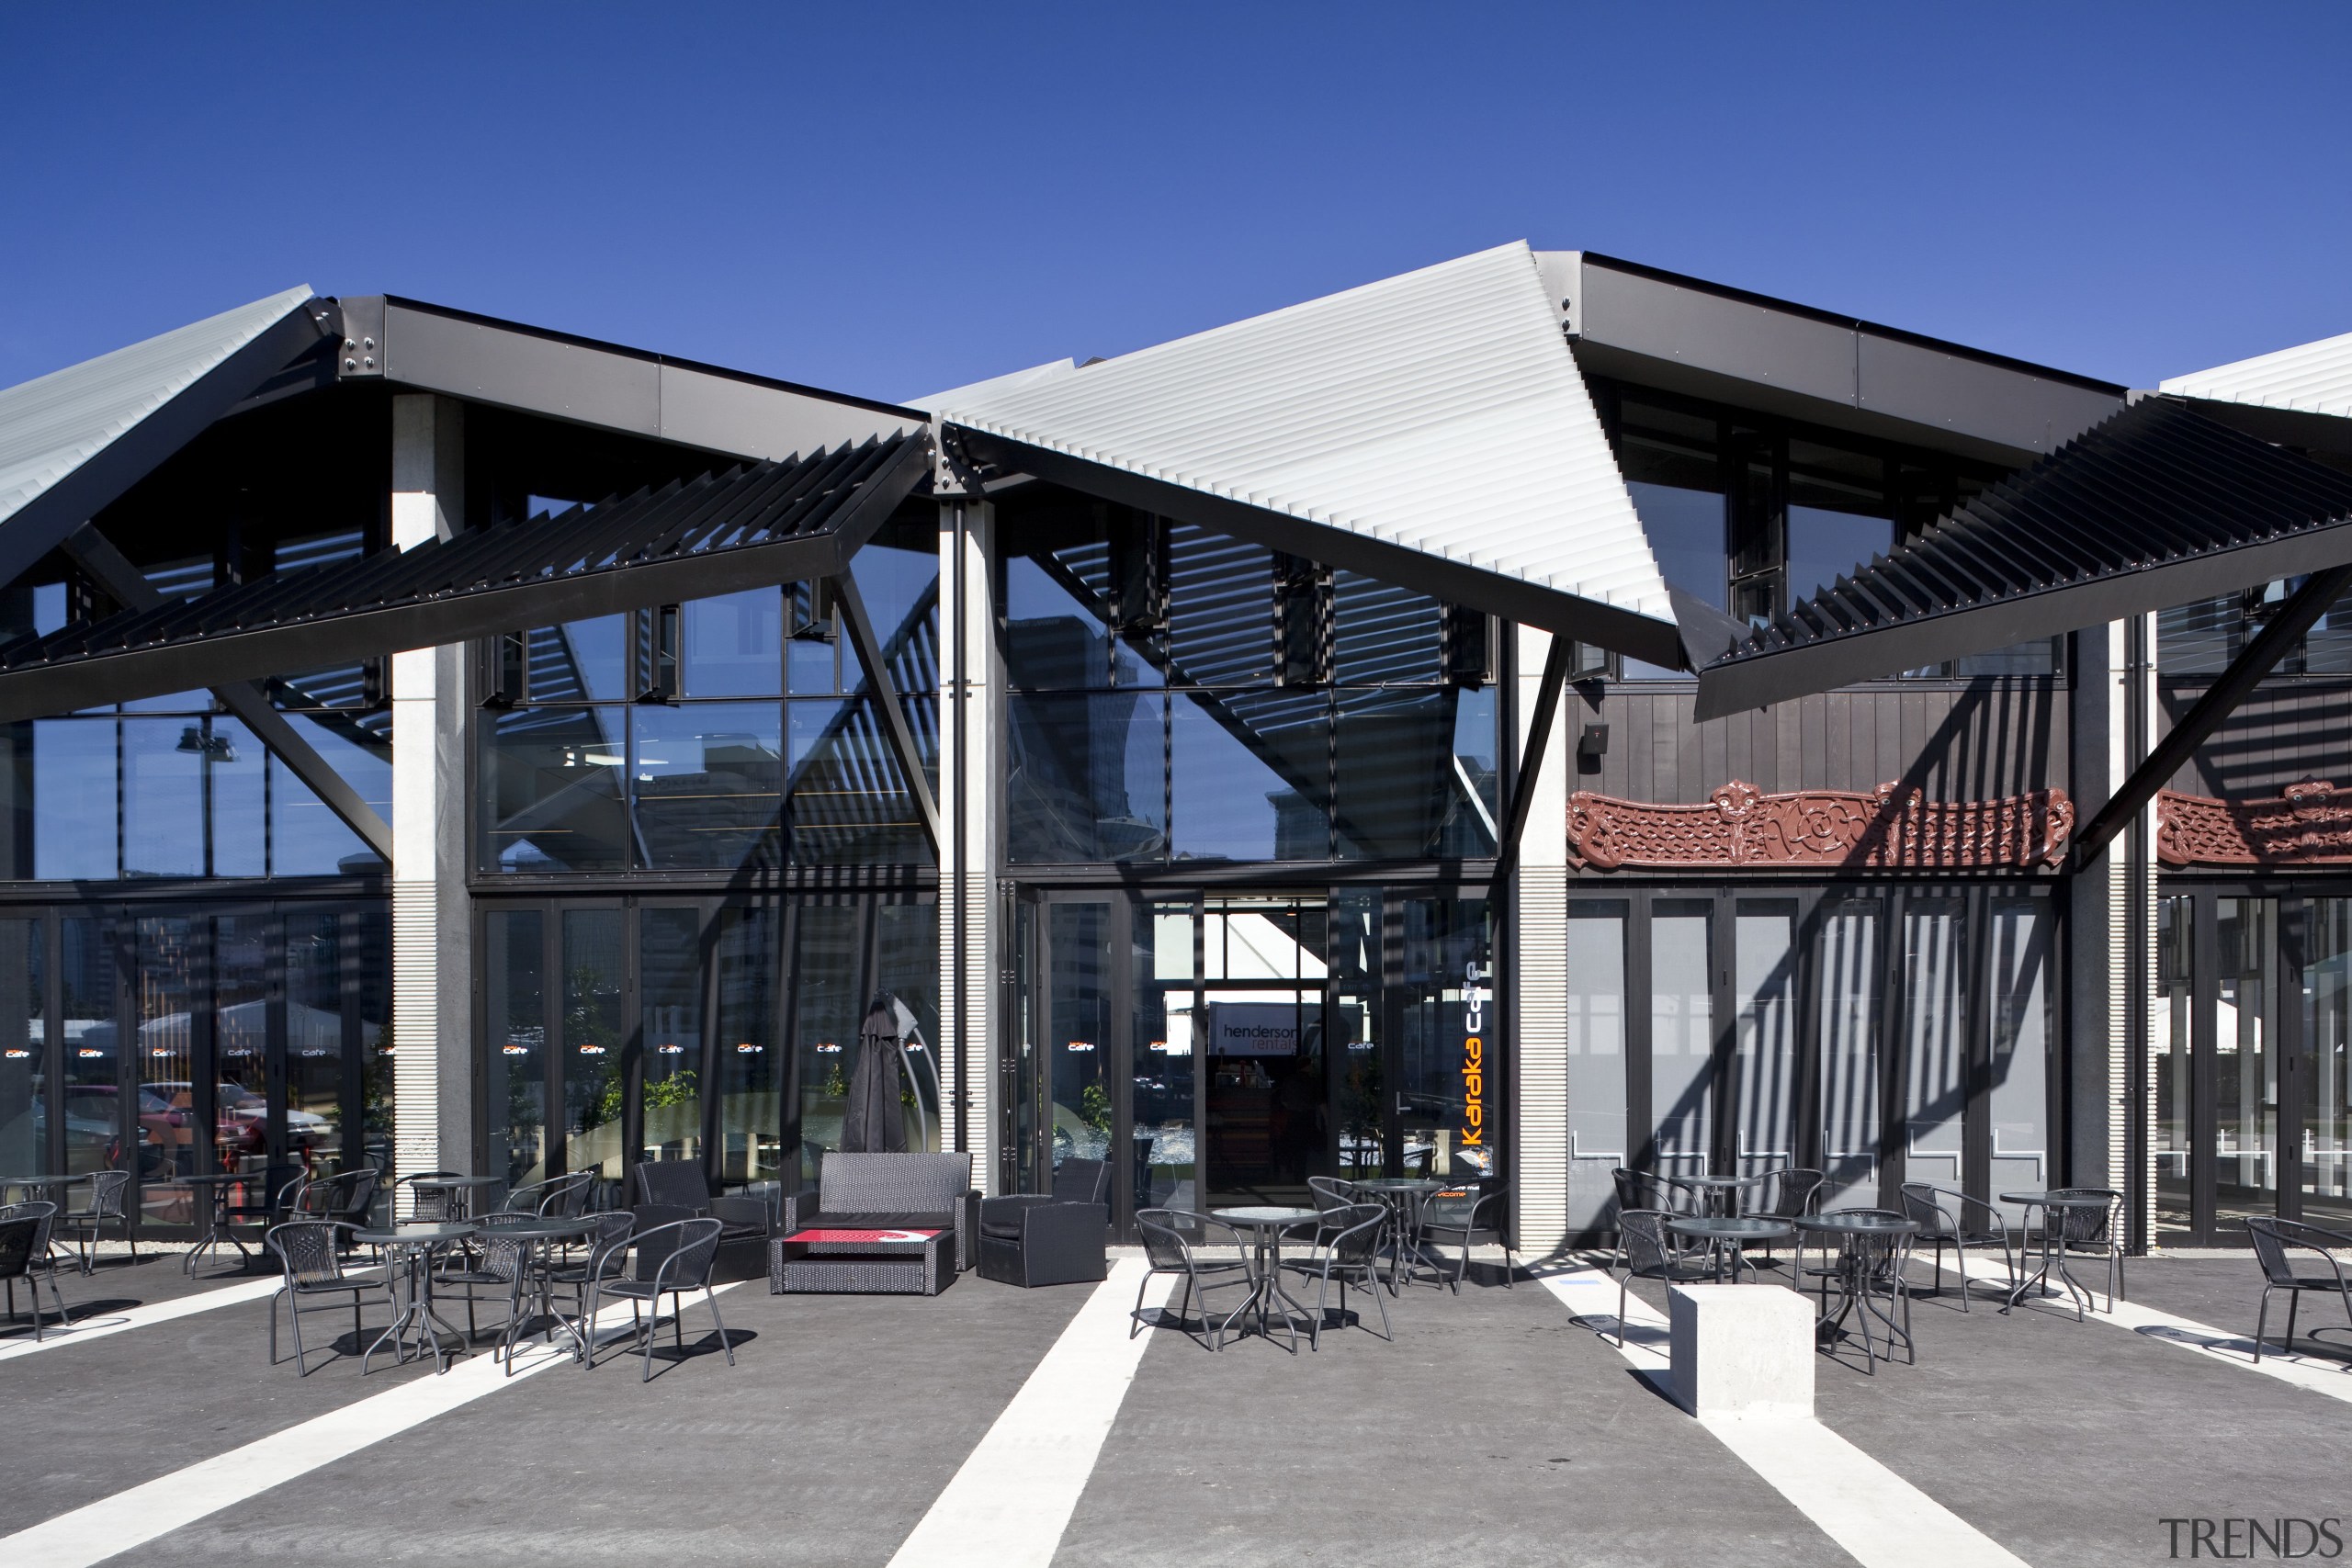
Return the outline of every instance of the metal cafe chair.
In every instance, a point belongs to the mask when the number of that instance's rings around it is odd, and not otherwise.
[[[2334,1293],[2346,1307],[2348,1320],[2352,1320],[2352,1283],[2348,1283],[2337,1252],[2352,1250],[2352,1235],[2301,1223],[2258,1216],[2245,1220],[2265,1280],[2255,1342],[2254,1359],[2258,1364],[2264,1349],[2268,1305],[2273,1292],[2282,1290],[2290,1293],[2289,1317],[2279,1353],[2290,1353],[2301,1293],[2308,1290]],[[2297,1268],[2310,1260],[2290,1254],[2313,1253],[2327,1265],[2324,1276],[2314,1267]]]
[[[1378,1306],[1384,1340],[1394,1341],[1379,1281],[1381,1236],[1390,1216],[1385,1204],[1363,1203],[1323,1213],[1319,1222],[1331,1230],[1328,1240],[1319,1238],[1310,1256],[1282,1260],[1280,1268],[1318,1280],[1315,1316],[1310,1331],[1310,1349],[1319,1349],[1319,1334],[1325,1321],[1328,1292],[1334,1279],[1339,1282],[1339,1309],[1345,1322],[1347,1283],[1353,1278]]]
[[[87,1197],[82,1203],[62,1208],[57,1220],[74,1235],[84,1277],[92,1272],[91,1252],[107,1223],[119,1226],[135,1264],[137,1258],[135,1239],[125,1211],[126,1195],[131,1174],[126,1170],[102,1170],[89,1173],[75,1184],[85,1186]]]
[[[1900,1191],[1904,1215],[1920,1226],[1917,1240],[1933,1247],[1933,1280],[1939,1296],[1942,1252],[1948,1245],[1955,1250],[1962,1312],[1969,1310],[1968,1247],[2000,1246],[2011,1289],[2018,1281],[2018,1264],[2007,1219],[1996,1205],[1956,1190],[1918,1182],[1903,1183]],[[1991,1228],[1967,1224],[1972,1214],[1988,1218]]]
[[[1208,1292],[1237,1285],[1254,1287],[1257,1282],[1240,1233],[1223,1222],[1191,1212],[1163,1208],[1136,1210],[1135,1217],[1149,1264],[1131,1315],[1130,1339],[1134,1338],[1143,1325],[1142,1301],[1152,1274],[1180,1274],[1185,1281],[1175,1315],[1180,1327],[1193,1294],[1200,1294],[1204,1311],[1204,1334],[1208,1333]],[[1217,1326],[1214,1340],[1204,1347],[1213,1351],[1221,1349],[1224,1332],[1249,1308],[1255,1291]],[[1197,1249],[1209,1246],[1234,1247],[1234,1258],[1202,1258]]]
[[[6,1283],[7,1313],[12,1319],[15,1315],[14,1285],[18,1279],[26,1280],[31,1298],[36,1343],[43,1337],[43,1324],[40,1295],[40,1283],[45,1278],[61,1325],[70,1325],[70,1318],[58,1290],[54,1259],[50,1250],[50,1231],[58,1208],[53,1202],[36,1201],[0,1206],[0,1280]]]
[[[307,1219],[278,1224],[265,1234],[265,1246],[280,1259],[285,1280],[269,1303],[268,1349],[270,1366],[277,1365],[277,1303],[286,1300],[295,1345],[299,1377],[309,1373],[300,1320],[303,1314],[349,1309],[353,1314],[355,1338],[365,1336],[360,1309],[368,1298],[380,1292],[388,1306],[396,1307],[390,1274],[359,1276],[345,1272],[342,1254],[349,1249],[347,1233],[355,1227],[340,1222]],[[344,1297],[307,1307],[302,1303],[307,1297]]]
[[[1679,1215],[1664,1209],[1622,1209],[1618,1216],[1620,1243],[1625,1263],[1625,1272],[1620,1280],[1620,1308],[1617,1317],[1617,1344],[1623,1347],[1625,1313],[1631,1279],[1641,1278],[1672,1283],[1702,1281],[1713,1278],[1713,1266],[1687,1250],[1665,1225]]]
[[[729,1365],[734,1365],[733,1353],[709,1283],[724,1224],[718,1218],[699,1217],[674,1221],[633,1232],[634,1269],[628,1277],[592,1279],[587,1285],[589,1299],[582,1319],[593,1325],[600,1298],[609,1296],[629,1299],[643,1354],[642,1382],[649,1382],[662,1297],[671,1298],[674,1343],[683,1351],[683,1294],[699,1290],[705,1294]]]

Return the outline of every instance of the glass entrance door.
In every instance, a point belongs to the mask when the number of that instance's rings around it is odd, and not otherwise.
[[[1335,1173],[1337,1134],[1326,1051],[1327,909],[1322,897],[1220,896],[1204,900],[1201,948],[1201,1129],[1209,1206],[1308,1203],[1307,1177]]]

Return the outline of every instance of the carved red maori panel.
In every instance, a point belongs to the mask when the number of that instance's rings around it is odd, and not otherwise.
[[[2159,792],[2157,802],[2157,851],[2161,863],[2173,866],[2212,865],[2290,866],[2352,863],[2352,796],[2327,781],[2309,781],[2286,787],[2281,795],[2231,802],[2166,790]]]
[[[1651,805],[1578,791],[1568,801],[1569,852],[1576,863],[1610,871],[1621,867],[1756,869],[2022,870],[2059,862],[2075,823],[2075,808],[2064,790],[2051,789],[1991,800],[1941,803],[1888,783],[1869,793],[1814,791],[1765,795],[1750,784],[1736,780],[1714,791],[1704,805]]]

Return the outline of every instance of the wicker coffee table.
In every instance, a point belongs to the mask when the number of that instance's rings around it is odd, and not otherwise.
[[[952,1231],[914,1228],[892,1229],[812,1228],[773,1236],[769,1242],[769,1279],[771,1293],[894,1293],[937,1294],[956,1279]]]

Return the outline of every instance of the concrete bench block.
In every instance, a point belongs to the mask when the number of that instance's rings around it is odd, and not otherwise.
[[[1673,1286],[1669,1292],[1672,1385],[1677,1401],[1693,1416],[1812,1415],[1815,1388],[1815,1317],[1811,1303],[1800,1293],[1775,1284]]]

